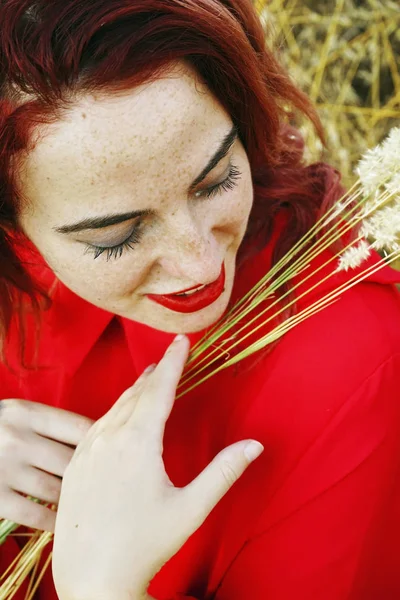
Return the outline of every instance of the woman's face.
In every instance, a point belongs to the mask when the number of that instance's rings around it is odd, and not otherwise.
[[[250,168],[246,153],[238,138],[217,158],[203,180],[193,185],[232,130],[233,125],[230,117],[186,63],[179,63],[161,79],[120,95],[86,95],[75,102],[59,121],[42,129],[19,174],[19,185],[28,202],[19,217],[24,233],[32,240],[60,281],[82,298],[103,309],[163,331],[189,333],[199,331],[214,323],[225,311],[233,288],[236,254],[244,236],[253,201],[253,191]],[[174,294],[201,284],[210,284],[220,276],[223,264],[225,269],[225,284],[223,293],[210,304],[193,312],[181,312],[159,304],[146,295]],[[214,187],[225,181],[222,188]]]

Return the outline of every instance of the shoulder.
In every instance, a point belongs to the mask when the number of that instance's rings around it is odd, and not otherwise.
[[[285,366],[293,374],[307,373],[320,386],[332,385],[338,391],[343,385],[343,392],[351,393],[351,387],[357,387],[381,365],[400,353],[400,295],[393,286],[369,282],[363,282],[346,291],[331,305],[310,317],[289,332],[277,348],[276,360],[281,360],[285,354]]]
[[[313,386],[326,391],[327,386],[332,386],[337,391],[341,390],[345,393],[350,393],[353,387],[357,387],[381,365],[400,353],[400,296],[394,287],[368,282],[364,282],[345,292],[330,306],[323,309],[296,326],[284,336],[271,356],[271,362],[295,379],[298,384],[309,385],[313,381]]]
[[[252,436],[271,445],[274,440],[286,446],[302,440],[306,444],[323,431],[339,413],[344,414],[356,402],[357,419],[362,419],[362,413],[377,409],[383,419],[389,419],[390,412],[396,414],[400,401],[400,296],[393,286],[364,282],[345,292],[335,303],[304,321],[285,334],[273,350],[254,369],[247,403],[243,403],[235,415],[236,434]],[[357,427],[357,421],[352,424]]]

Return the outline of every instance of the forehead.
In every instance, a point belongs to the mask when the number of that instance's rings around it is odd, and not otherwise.
[[[191,69],[178,65],[157,80],[126,92],[112,95],[89,95],[79,98],[58,121],[39,133],[38,141],[25,162],[24,179],[29,191],[46,195],[67,178],[70,193],[76,182],[82,194],[82,187],[89,186],[117,177],[122,181],[127,177],[131,181],[134,173],[136,182],[158,176],[167,168],[200,171],[211,144],[215,144],[226,132],[230,119],[220,104]],[[189,159],[198,160],[197,164],[188,164]]]

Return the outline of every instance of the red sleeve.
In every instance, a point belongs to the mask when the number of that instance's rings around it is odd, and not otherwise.
[[[396,355],[377,368],[341,406],[328,425],[314,441],[268,503],[254,531],[227,571],[215,596],[215,600],[371,600],[400,598],[400,483],[400,390],[398,384],[400,369],[400,355]]]

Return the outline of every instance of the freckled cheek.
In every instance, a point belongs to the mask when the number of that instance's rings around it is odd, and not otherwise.
[[[229,222],[232,228],[235,228],[238,232],[242,232],[246,229],[247,223],[253,203],[253,190],[251,182],[247,182],[237,190],[231,197],[231,202],[229,207],[229,211],[225,211],[225,218],[229,219]]]
[[[73,272],[76,282],[79,277],[80,285],[86,290],[100,298],[109,299],[122,298],[131,294],[145,281],[146,275],[146,271],[141,264],[135,264],[139,259],[138,254],[136,257],[134,252],[130,252],[126,256],[116,260],[111,258],[108,262],[104,256],[96,259],[91,258],[95,264],[94,267],[86,265],[84,270],[80,270]],[[84,271],[86,275],[82,277]]]
[[[254,189],[250,173],[246,183],[244,194],[243,209],[245,215],[245,219],[247,223],[247,221],[250,215],[254,202]]]
[[[143,268],[143,260],[133,251],[127,256],[116,259],[112,257],[107,261],[106,253],[95,259],[93,254],[84,254],[84,248],[78,250],[78,254],[74,252],[61,252],[59,245],[52,251],[46,252],[45,258],[52,269],[60,280],[77,294],[81,295],[89,300],[98,301],[102,299],[111,299],[120,298],[132,293],[145,279],[145,268]]]

